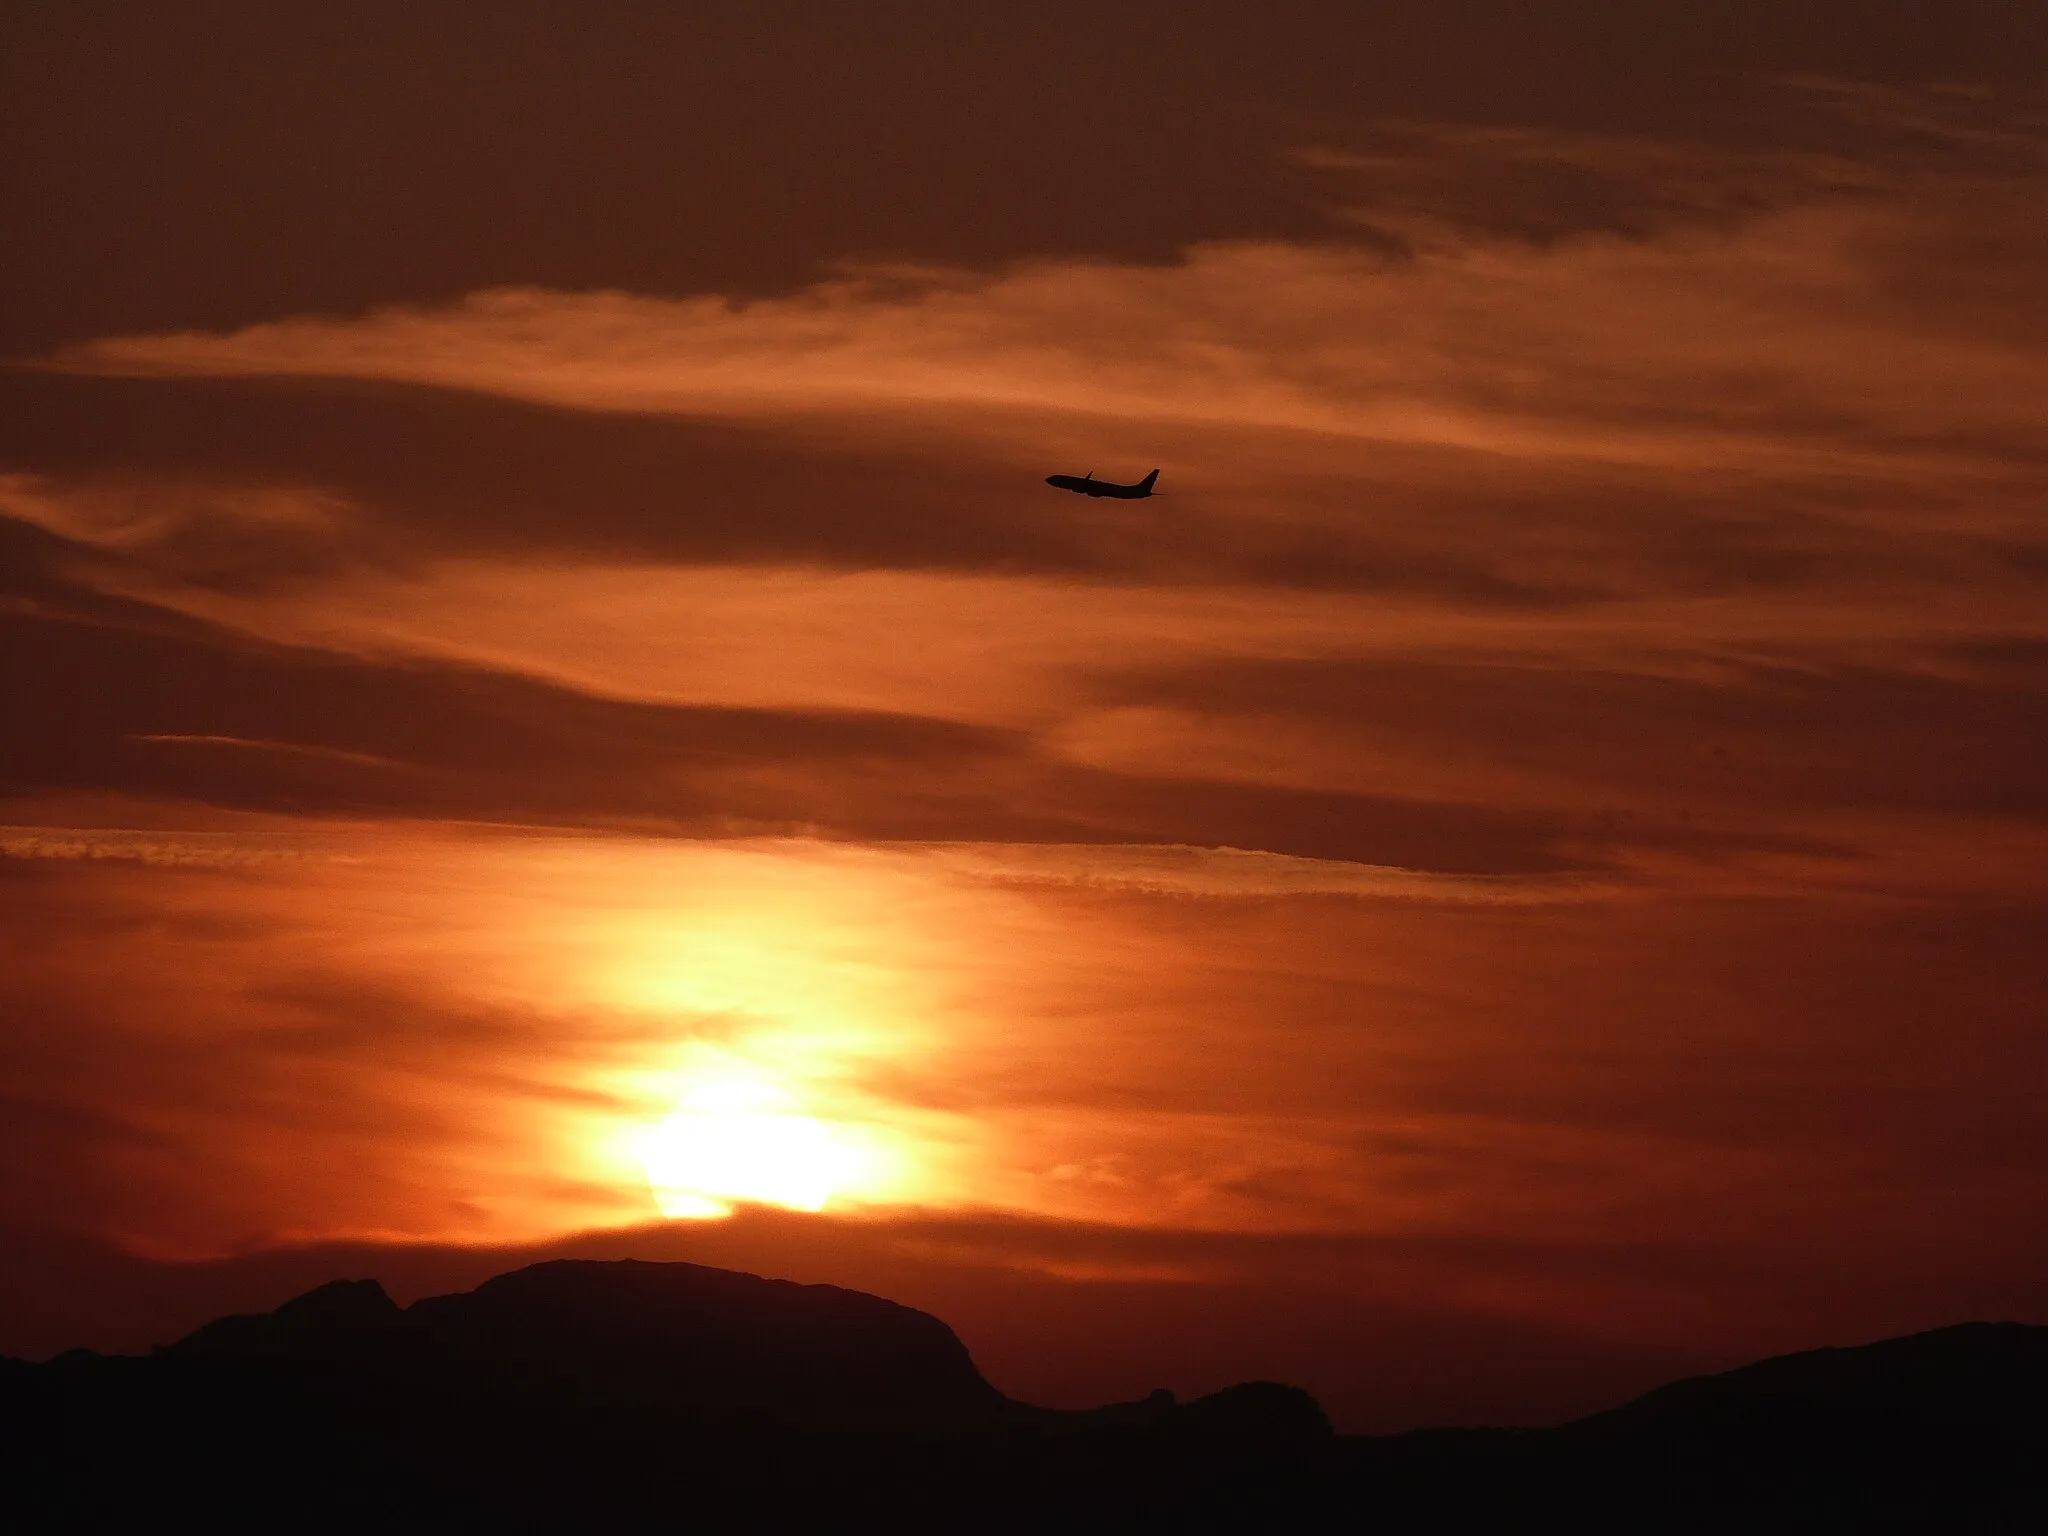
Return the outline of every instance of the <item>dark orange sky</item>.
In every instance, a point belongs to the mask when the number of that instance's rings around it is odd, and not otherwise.
[[[0,1352],[139,1346],[345,1272],[420,1295],[554,1252],[682,1257],[870,1288],[945,1315],[1006,1391],[1071,1404],[1266,1375],[1301,1382],[1351,1428],[1560,1417],[1691,1369],[1980,1316],[2047,1321],[2048,1000],[2048,230],[2047,29],[2031,6],[1865,4],[1660,12],[1619,5],[866,7],[22,5],[4,27],[0,371]],[[1044,474],[1158,467],[1162,496],[1130,504],[1059,496]]]

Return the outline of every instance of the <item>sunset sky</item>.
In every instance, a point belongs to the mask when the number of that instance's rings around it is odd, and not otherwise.
[[[1697,1369],[1979,1317],[2048,1323],[2048,12],[2026,2],[1260,4],[29,3],[0,25],[0,1354],[144,1346],[346,1273],[409,1299],[555,1254],[680,1258],[874,1290],[946,1317],[1004,1391],[1067,1406],[1269,1376],[1308,1386],[1347,1429],[1558,1419]],[[1133,480],[1158,466],[1155,500],[1097,502],[1048,489],[1051,472]]]

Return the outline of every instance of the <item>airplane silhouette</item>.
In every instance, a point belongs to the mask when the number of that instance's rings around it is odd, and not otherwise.
[[[1130,485],[1093,481],[1092,470],[1086,476],[1054,475],[1047,477],[1046,483],[1056,488],[1090,496],[1095,498],[1140,499],[1150,497],[1160,472],[1156,468],[1138,482]]]

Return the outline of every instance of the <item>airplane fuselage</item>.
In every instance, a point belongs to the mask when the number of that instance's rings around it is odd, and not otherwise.
[[[1088,476],[1054,475],[1046,477],[1046,483],[1056,488],[1097,498],[1140,499],[1150,497],[1159,472],[1155,470],[1138,483],[1128,484],[1094,480],[1091,472]]]

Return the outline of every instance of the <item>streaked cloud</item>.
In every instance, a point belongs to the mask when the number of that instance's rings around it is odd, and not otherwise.
[[[1741,217],[1534,243],[1447,229],[1396,254],[1340,245],[1250,243],[1198,246],[1172,267],[1035,262],[993,274],[888,266],[862,267],[788,297],[744,301],[499,288],[442,308],[389,308],[358,319],[292,318],[230,332],[109,338],[68,349],[59,367],[122,375],[379,379],[484,391],[578,409],[732,416],[917,412],[959,407],[1294,430],[1350,439],[1473,449],[1521,458],[1840,475],[1993,469],[2002,453],[2039,450],[2039,421],[2028,405],[2044,384],[2039,338],[1993,322],[1976,293],[2010,286],[2037,261],[2025,238],[2034,180],[2005,164],[1956,184],[1950,170],[1845,166],[1835,176],[1762,182]],[[2002,243],[1975,242],[1980,282],[1950,293],[1920,281],[1975,230],[1998,229]],[[1585,147],[1522,136],[1465,137],[1461,150],[1585,161]],[[1704,155],[1637,150],[1639,181]]]

